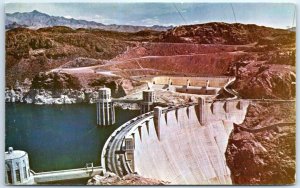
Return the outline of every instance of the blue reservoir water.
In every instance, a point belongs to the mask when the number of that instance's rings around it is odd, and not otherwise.
[[[122,124],[138,115],[138,111],[123,110],[120,108],[116,108],[116,124],[111,126],[101,127],[96,127],[96,104],[90,104],[55,105],[41,105],[19,104],[14,104],[6,103],[6,135],[5,140],[6,150],[10,145],[16,149],[26,151],[29,155],[31,169],[37,172],[75,168],[79,168],[84,167],[86,163],[92,162],[96,165],[100,165],[100,157],[103,146],[106,140],[113,131]]]

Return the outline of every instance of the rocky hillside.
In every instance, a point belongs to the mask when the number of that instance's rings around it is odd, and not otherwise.
[[[149,178],[145,178],[138,175],[132,174],[127,175],[121,178],[118,176],[112,173],[107,173],[103,176],[97,175],[88,181],[87,185],[117,185],[122,186],[127,185],[125,186],[132,185],[146,185],[151,186],[155,185],[157,186],[166,185],[170,182],[166,182],[161,180],[157,180]]]
[[[288,65],[281,65],[267,64],[260,62],[255,62],[257,63],[252,63],[242,68],[239,72],[239,76],[236,82],[234,83],[233,88],[238,91],[240,95],[244,98],[255,98],[253,99],[261,98],[294,99],[296,96],[296,76],[295,71],[296,73],[295,67]]]
[[[8,86],[14,84],[17,80],[22,81],[26,78],[32,79],[37,74],[42,71],[47,71],[51,69],[56,68],[68,62],[80,57],[89,58],[90,61],[107,60],[111,59],[127,50],[128,47],[135,46],[135,41],[145,40],[146,41],[151,40],[156,37],[157,33],[153,31],[149,32],[144,31],[132,34],[130,33],[122,33],[99,30],[90,30],[80,29],[74,30],[67,27],[53,27],[51,28],[44,28],[36,30],[17,28],[6,32],[6,83]]]
[[[33,78],[31,86],[32,89],[38,89],[53,90],[72,89],[80,89],[81,87],[78,78],[68,74],[64,73],[51,72],[47,73],[43,72],[41,72]]]
[[[21,12],[10,13],[6,13],[6,17],[5,28],[10,29],[18,27],[23,27],[38,28],[58,26],[65,26],[73,28],[94,28],[113,31],[126,32],[136,32],[149,29],[159,31],[164,31],[171,28],[170,26],[168,27],[163,26],[155,25],[151,27],[142,26],[120,25],[116,25],[114,24],[110,25],[106,25],[92,21],[81,20],[77,20],[73,18],[67,18],[59,16],[51,16],[47,14],[35,10],[31,12],[27,12],[19,13]]]
[[[208,24],[190,25],[176,27],[165,32],[160,32],[148,30],[131,33],[107,31],[95,29],[73,29],[66,27],[52,27],[35,30],[25,29],[13,29],[6,32],[6,81],[7,86],[13,85],[18,79],[21,83],[26,78],[31,79],[40,72],[48,71],[52,69],[61,70],[79,78],[81,85],[86,86],[95,85],[96,80],[109,77],[118,79],[123,78],[128,79],[132,76],[141,76],[146,74],[157,75],[165,74],[174,75],[206,76],[211,75],[217,76],[226,75],[234,76],[238,73],[236,82],[232,85],[232,89],[236,90],[242,98],[276,98],[291,99],[295,98],[295,55],[296,49],[295,45],[296,33],[288,30],[276,29],[253,25],[218,23],[206,23]]]
[[[288,44],[294,41],[293,37],[295,34],[294,32],[290,32],[286,30],[280,29],[275,29],[267,27],[259,26],[252,24],[242,24],[238,23],[234,24],[214,22],[210,23],[195,25],[187,25],[176,27],[165,32],[161,34],[159,40],[165,42],[195,43],[204,44],[226,44],[233,45],[255,43],[253,42],[267,43],[274,40],[278,43],[283,44]]]
[[[265,130],[256,132],[250,132],[237,128],[231,134],[226,153],[227,162],[232,174],[232,180],[234,184],[244,185],[247,184],[267,184],[265,185],[280,184],[284,185],[295,183],[296,153],[296,123],[295,104],[291,103],[273,104],[266,104],[251,105],[248,110],[245,121],[240,126],[246,127],[252,129],[271,126],[270,125],[282,122],[294,122],[294,123]]]

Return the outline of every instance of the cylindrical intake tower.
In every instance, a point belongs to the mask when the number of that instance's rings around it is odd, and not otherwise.
[[[14,151],[12,147],[9,147],[7,152],[5,152],[5,183],[8,184],[19,185],[34,184],[34,179],[33,175],[30,171],[28,154],[25,151],[17,150]]]
[[[153,104],[155,101],[155,94],[153,90],[149,89],[144,91],[143,92],[143,101],[141,103],[141,114],[143,114],[153,110]]]
[[[115,123],[115,112],[114,105],[111,98],[111,89],[109,88],[103,87],[105,88],[100,88],[98,92],[97,108],[97,125],[105,126],[107,125],[111,125]]]

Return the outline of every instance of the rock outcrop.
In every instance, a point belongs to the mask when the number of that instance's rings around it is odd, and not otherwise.
[[[78,79],[78,78],[66,73],[52,72],[41,72],[38,74],[33,78],[31,88],[34,89],[43,89],[55,91],[55,90],[70,89],[80,89],[81,87],[80,83]]]
[[[296,97],[296,79],[295,68],[290,65],[267,64],[260,62],[252,62],[247,65],[243,67],[239,68],[239,72],[238,77],[236,81],[232,87],[244,98],[259,98],[288,99],[292,99]]]
[[[89,103],[94,103],[98,96],[97,88],[105,86],[111,88],[112,92],[112,97],[116,98],[125,96],[128,91],[133,88],[132,84],[129,80],[123,79],[111,80],[103,78],[92,81],[89,88],[83,88],[80,83],[77,77],[66,73],[58,72],[41,72],[37,75],[36,75],[30,83],[23,82],[20,85],[18,81],[16,85],[13,89],[6,88],[5,93],[5,102],[21,102],[37,104],[65,104],[80,103],[84,102]],[[126,108],[136,108],[136,105],[129,105],[119,104],[119,106]]]
[[[53,90],[55,91],[50,90],[40,89],[31,89],[27,91],[23,91],[22,89],[9,89],[7,88],[5,92],[5,102],[17,102],[33,104],[62,104],[83,103],[95,103],[95,101],[98,96],[98,92],[94,89],[89,88],[87,89],[83,89],[77,90],[69,89]]]
[[[99,87],[104,86],[109,87],[112,91],[112,97],[118,98],[120,97],[124,97],[128,92],[129,89],[130,91],[133,87],[132,84],[129,80],[123,79],[114,79],[101,78],[93,80],[88,84],[92,87]]]
[[[254,133],[241,130],[237,128],[231,134],[226,153],[227,163],[231,171],[232,175],[231,175],[233,183],[238,185],[257,184],[261,185],[264,184],[268,185],[279,184],[285,185],[295,183],[296,153],[296,129],[295,124],[288,124],[286,125]],[[282,122],[296,122],[295,108],[294,104],[274,104],[249,106],[245,121],[240,125],[249,128],[259,128],[269,126],[275,123]]]
[[[145,178],[135,174],[130,174],[125,176],[121,178],[118,176],[112,173],[105,173],[104,176],[97,175],[92,178],[89,180],[88,181],[87,185],[167,185],[169,182],[162,181],[149,178]]]
[[[195,43],[208,44],[228,44],[232,45],[243,44],[249,44],[255,42],[261,41],[268,42],[265,38],[270,37],[275,38],[277,42],[288,43],[293,40],[294,33],[281,29],[276,29],[262,26],[258,26],[253,24],[243,24],[237,23],[233,24],[213,22],[211,23],[200,24],[194,25],[189,25],[179,26],[162,33],[160,36],[159,40],[165,42]]]

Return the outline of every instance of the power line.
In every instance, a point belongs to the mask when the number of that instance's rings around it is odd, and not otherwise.
[[[235,23],[237,23],[235,12],[233,7],[232,3],[230,3],[233,14],[234,15]]]
[[[173,3],[173,5],[183,20],[186,25],[187,25],[187,23],[185,19],[177,7],[175,3]]]
[[[293,28],[295,20],[296,16],[296,7],[295,5],[293,18],[292,26]]]

